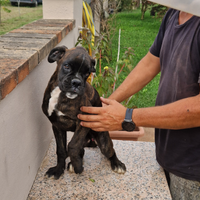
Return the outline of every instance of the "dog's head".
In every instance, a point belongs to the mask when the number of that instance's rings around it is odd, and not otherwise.
[[[52,63],[56,61],[57,61],[58,81],[59,87],[61,91],[65,93],[68,98],[73,99],[79,96],[83,95],[87,78],[88,78],[91,72],[95,72],[95,60],[90,57],[87,51],[82,47],[78,47],[70,49],[64,46],[60,46],[62,47],[57,47],[51,50],[51,51],[48,57],[48,62]]]

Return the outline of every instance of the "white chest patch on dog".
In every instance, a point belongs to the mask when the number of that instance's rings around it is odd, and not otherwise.
[[[51,92],[51,98],[49,99],[48,112],[48,113],[50,117],[52,113],[55,108],[56,104],[57,106],[58,98],[59,96],[61,91],[58,86]]]
[[[75,99],[78,95],[79,94],[73,94],[69,92],[66,93],[67,98],[71,99]]]
[[[59,116],[65,116],[65,114],[60,111],[58,111],[57,114]]]

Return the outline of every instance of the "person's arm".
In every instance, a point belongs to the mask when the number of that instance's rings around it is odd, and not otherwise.
[[[160,71],[160,59],[149,52],[146,55],[137,65],[131,72],[124,81],[116,90],[116,91],[111,94],[109,98],[110,99],[117,100],[115,101],[121,102],[139,91],[153,79]]]
[[[86,115],[82,114],[78,115],[78,119],[82,120],[81,125],[87,127],[89,127],[97,131],[107,131],[120,130],[122,129],[121,124],[125,117],[126,108],[119,103],[130,96],[138,91],[154,77],[158,73],[160,69],[160,65],[159,58],[156,57],[149,53],[140,61],[136,67],[130,74],[122,84],[110,97],[110,99],[103,99],[102,97],[102,102],[108,106],[98,108],[94,107],[82,107],[81,111],[92,114],[94,115]],[[151,127],[171,129],[182,129],[187,128],[196,127],[200,126],[200,95],[184,99],[178,101],[167,105],[148,108],[144,108],[136,109],[133,112],[132,118],[136,125],[136,126]]]
[[[124,100],[137,92],[141,89],[148,83],[159,73],[160,69],[160,59],[149,52],[148,52],[146,56],[142,59],[132,71],[125,80],[119,87],[109,98],[110,99],[114,99],[119,102],[123,101]],[[121,115],[122,114],[124,120],[126,108],[116,102],[115,104],[116,106],[113,111],[112,110],[110,114],[121,108],[124,110],[122,111],[117,112]],[[86,121],[90,121],[89,120],[86,115],[78,115],[79,119]],[[104,107],[98,108],[93,107],[93,112],[100,111],[104,112],[105,108]],[[91,107],[88,107],[86,110],[85,107],[80,108],[85,112],[90,112]],[[115,128],[113,127],[109,130],[121,130],[116,128]],[[114,126],[114,121],[110,123],[112,123],[112,126]],[[95,119],[93,114],[91,118]],[[91,125],[95,123],[94,120]],[[91,126],[88,123],[87,126]]]
[[[151,81],[160,70],[160,62],[159,58],[152,55],[152,54],[148,52],[147,54],[138,64],[129,75],[123,83],[123,84],[119,86],[115,92],[108,98],[118,100],[118,102],[120,102],[124,100],[130,96],[136,93],[140,90],[147,84]],[[109,134],[112,139],[124,140],[128,140],[137,141],[140,136],[141,138],[144,134],[144,131],[141,130],[144,130],[140,127],[139,126],[139,131],[128,132],[124,131],[109,131]]]
[[[152,127],[160,128],[165,129],[184,129],[196,127],[200,127],[200,94],[196,96],[183,99],[166,105],[147,108],[135,109],[132,118],[135,122],[137,126]]]
[[[135,122],[136,126],[151,127],[166,129],[183,129],[196,127],[200,127],[200,94],[193,97],[186,98],[167,105],[146,108],[142,108],[134,109],[132,116],[132,120]],[[82,126],[89,127],[96,131],[106,131],[121,130],[122,128],[121,124],[125,117],[126,108],[116,101],[114,100],[101,98],[102,102],[108,106],[100,108],[90,107],[81,107],[81,111],[92,114],[94,115],[78,115],[79,119],[83,120],[81,123]]]

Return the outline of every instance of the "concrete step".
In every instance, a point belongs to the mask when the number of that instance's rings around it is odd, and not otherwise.
[[[163,170],[156,161],[155,156],[155,146],[153,142],[142,142],[113,140],[115,150],[119,159],[126,164],[127,170],[126,174],[118,174],[111,170],[110,163],[101,153],[98,147],[96,148],[85,148],[84,163],[84,170],[82,174],[69,173],[66,169],[58,181],[51,178],[45,178],[44,175],[48,168],[56,165],[56,146],[55,141],[53,138],[48,151],[42,163],[28,197],[27,200],[39,200],[37,199],[45,200],[49,199],[76,200],[89,199],[93,200],[100,199],[114,200],[131,199],[157,199],[155,200],[171,199],[170,193],[168,187]],[[67,158],[65,163],[69,163],[69,158]]]

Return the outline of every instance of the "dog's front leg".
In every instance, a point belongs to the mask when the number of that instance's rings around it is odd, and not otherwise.
[[[70,158],[71,162],[68,165],[68,169],[70,172],[74,172],[77,174],[78,174],[82,173],[83,169],[84,169],[82,165],[83,165],[84,148],[85,140],[86,137],[89,131],[89,129],[78,125],[74,134],[69,144],[68,145],[68,154]]]
[[[59,179],[62,174],[64,173],[65,167],[65,159],[66,159],[68,155],[67,156],[66,143],[66,131],[60,130],[54,126],[52,126],[56,142],[57,151],[56,149],[57,156],[57,164],[56,166],[49,169],[46,173],[47,176],[49,177],[54,176],[55,179]]]

